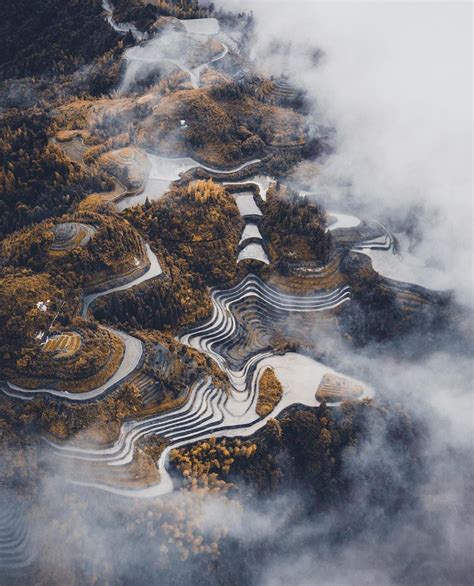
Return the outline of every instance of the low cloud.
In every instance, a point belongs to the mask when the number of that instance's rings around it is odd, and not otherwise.
[[[319,3],[315,2],[242,2],[222,1],[224,7],[253,10],[256,18],[256,35],[253,53],[257,68],[274,75],[286,73],[293,82],[307,89],[312,116],[317,123],[334,127],[336,131],[336,150],[320,167],[320,173],[311,186],[327,205],[396,224],[400,221],[413,223],[417,218],[422,236],[417,252],[421,259],[437,263],[450,276],[446,279],[457,292],[461,302],[471,303],[472,295],[472,50],[472,5],[465,3],[402,2],[398,3],[352,2]]]
[[[254,10],[257,21],[255,60],[270,74],[286,72],[307,90],[316,121],[336,127],[336,152],[323,164],[312,188],[327,194],[332,207],[394,222],[418,213],[423,237],[417,252],[423,258],[434,257],[448,274],[461,302],[469,302],[472,286],[471,132],[470,35],[471,6],[466,4],[314,3],[276,3],[256,2],[222,2],[222,6]],[[376,354],[373,347],[354,353],[329,336],[317,342],[338,359],[338,369],[370,383],[381,397],[405,412],[423,429],[426,440],[421,449],[422,480],[413,484],[397,475],[402,464],[382,431],[374,425],[360,451],[343,454],[345,469],[362,475],[381,469],[412,494],[412,506],[388,519],[366,498],[371,486],[361,486],[352,503],[341,500],[338,507],[309,521],[291,517],[306,497],[293,494],[260,500],[249,497],[240,508],[219,497],[200,501],[200,532],[211,539],[217,526],[226,525],[229,539],[236,540],[236,563],[245,568],[246,581],[264,586],[358,584],[383,586],[437,584],[469,584],[472,580],[473,533],[469,525],[474,508],[472,462],[473,423],[471,346],[460,350],[452,337],[418,360]],[[80,499],[54,459],[55,476],[44,481],[36,528],[43,571],[68,584],[68,568],[79,572],[102,567],[99,580],[110,577],[111,583],[142,584],[157,580],[151,561],[158,560],[169,537],[160,528],[154,533],[149,512],[161,507],[154,500],[140,503],[95,491],[83,491]],[[198,560],[164,569],[162,583],[192,584],[204,573]],[[351,518],[364,521],[358,534],[336,541],[335,534]],[[131,540],[126,528],[130,519],[144,530]],[[186,509],[183,494],[168,496],[178,511]],[[275,41],[285,44],[285,51],[275,51]]]

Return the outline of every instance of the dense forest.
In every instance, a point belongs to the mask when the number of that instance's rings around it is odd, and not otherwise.
[[[236,260],[238,243],[243,227],[243,222],[233,197],[220,186],[210,181],[196,181],[183,188],[176,188],[158,202],[151,204],[148,210],[144,207],[145,222],[148,226],[143,226],[143,220],[139,219],[137,225],[145,228],[147,234],[152,241],[159,239],[173,257],[185,261],[190,271],[200,275],[208,286],[221,286],[235,277],[237,268]]]
[[[310,498],[308,502],[310,512],[321,511],[349,500],[357,493],[357,485],[364,480],[342,465],[345,460],[354,456],[376,431],[384,433],[380,442],[389,445],[400,455],[408,451],[411,455],[395,473],[398,478],[386,474],[381,470],[373,469],[378,478],[370,497],[389,514],[395,513],[400,507],[409,505],[411,496],[400,488],[420,479],[419,447],[423,439],[423,429],[405,413],[396,411],[389,405],[375,404],[371,401],[343,403],[339,408],[328,408],[325,403],[316,408],[294,406],[286,409],[275,419],[270,419],[264,427],[247,439],[257,447],[249,457],[231,462],[228,471],[217,465],[211,466],[207,473],[214,473],[221,479],[239,486],[244,494],[251,488],[252,494],[261,495],[303,489]],[[200,460],[200,454],[195,450],[196,444],[178,449],[180,454]]]
[[[177,261],[172,257],[161,252],[160,256],[166,271],[164,275],[133,288],[99,298],[93,306],[92,311],[96,319],[119,325],[125,328],[150,328],[159,330],[180,327],[184,327],[207,317],[212,309],[210,295],[203,278],[199,275],[189,271],[185,261]]]
[[[212,5],[207,9],[199,7],[198,3],[191,0],[181,0],[178,2],[171,0],[158,0],[152,3],[141,0],[116,0],[113,2],[114,8],[114,19],[118,22],[131,22],[141,30],[146,30],[161,16],[175,17],[181,19],[204,18],[209,16],[213,11]]]
[[[2,333],[0,340],[0,354],[2,362],[11,360],[11,353],[27,352],[31,347],[35,347],[39,344],[35,337],[40,331],[44,331],[51,322],[52,316],[62,305],[64,301],[64,292],[55,285],[47,273],[33,273],[28,270],[5,270],[0,276],[0,329]],[[38,304],[40,302],[46,303],[49,311],[42,311]]]
[[[279,184],[270,188],[264,206],[264,215],[262,223],[262,232],[267,239],[274,260],[278,260],[281,271],[285,271],[292,262],[311,260],[322,266],[328,262],[332,247],[332,240],[330,232],[326,231],[327,223],[325,211],[314,202]]]
[[[0,9],[0,79],[44,75],[55,76],[71,73],[112,49],[121,38],[104,19],[101,0],[43,0],[39,2],[32,2],[28,0],[3,0]]]
[[[8,234],[45,218],[63,214],[86,195],[103,189],[110,185],[110,178],[95,167],[84,168],[68,159],[58,145],[49,143],[51,119],[43,110],[32,108],[28,112],[13,110],[0,114],[0,239]]]
[[[47,271],[63,286],[71,288],[90,288],[94,283],[124,274],[146,261],[143,243],[139,235],[127,221],[111,213],[82,212],[77,214],[67,215],[54,220],[47,220],[32,227],[26,228],[5,239],[0,245],[0,251],[7,266],[28,268],[37,272]],[[85,245],[72,246],[71,249],[59,250],[54,249],[55,231],[66,224],[81,225],[91,227],[92,237]]]
[[[268,502],[283,504],[287,517],[279,531],[270,528],[257,543],[235,538],[232,533],[226,537],[226,519],[222,519],[223,533],[217,541],[218,555],[210,573],[201,567],[204,584],[229,583],[258,583],[258,570],[263,560],[277,558],[288,547],[285,536],[297,527],[315,536],[311,551],[328,552],[328,546],[337,547],[351,541],[375,524],[381,531],[388,519],[393,524],[418,506],[412,495],[426,479],[426,471],[421,458],[428,439],[427,432],[418,421],[390,405],[364,401],[345,403],[340,408],[330,409],[324,404],[317,408],[295,406],[287,409],[252,436],[241,438],[215,438],[173,450],[171,460],[176,479],[195,493],[206,486],[223,507],[222,499],[229,501],[223,509],[232,515],[232,502],[251,509],[253,515],[261,514],[263,520]],[[364,459],[365,450],[370,450],[373,441],[380,448],[379,457],[369,462]],[[173,569],[185,576],[186,564]],[[193,568],[199,567],[199,556],[192,556]],[[181,542],[177,539],[175,547],[181,552]],[[283,520],[284,515],[275,511],[276,518]],[[330,521],[329,525],[318,533],[318,528]],[[170,578],[165,566],[163,580]],[[378,511],[375,519],[367,511]],[[208,556],[202,556],[202,562],[208,563]]]
[[[137,128],[137,143],[147,150],[156,150],[158,146],[160,151],[172,148],[175,152],[190,153],[199,159],[220,167],[229,167],[236,163],[263,156],[268,148],[283,149],[287,147],[304,149],[307,138],[304,118],[290,108],[281,108],[264,104],[254,97],[247,95],[234,83],[226,83],[214,88],[191,89],[178,91],[166,97],[159,103]],[[188,126],[183,132],[178,123],[182,119],[186,120]]]
[[[404,336],[415,333],[422,336],[430,336],[446,327],[453,317],[449,294],[435,293],[415,287],[405,292],[393,287],[389,281],[381,277],[372,267],[370,262],[365,256],[355,253],[346,253],[339,269],[350,284],[353,298],[351,303],[343,306],[340,317],[340,326],[344,336],[357,346],[363,346],[375,341],[397,346],[400,339]],[[421,346],[416,351],[423,351]]]
[[[208,288],[214,286],[224,286],[237,276],[237,250],[243,223],[233,197],[220,186],[212,182],[199,180],[182,187],[176,187],[160,200],[127,210],[126,217],[160,253],[166,267],[166,276],[152,283],[99,300],[94,311],[97,319],[106,319],[115,323],[129,323],[132,327],[155,328],[181,326],[192,323],[208,315],[211,306]]]
[[[377,538],[416,507],[418,490],[428,478],[424,460],[432,439],[423,422],[385,393],[385,362],[425,350],[443,327],[461,347],[466,339],[455,330],[452,297],[378,275],[367,252],[373,242],[388,255],[400,252],[395,235],[381,246],[380,223],[362,217],[360,225],[329,231],[327,211],[313,199],[300,195],[321,171],[333,134],[312,117],[305,93],[291,85],[291,74],[272,76],[252,59],[253,16],[200,6],[196,0],[5,0],[0,7],[0,490],[20,496],[39,551],[32,564],[20,568],[12,583],[47,585],[111,584],[216,585],[272,584],[258,573],[308,543],[331,564],[334,550],[374,527]],[[190,33],[190,20],[211,16],[213,34]],[[268,47],[274,57],[287,57],[291,48],[280,41]],[[9,539],[0,513],[0,562]],[[154,42],[171,39],[173,59]],[[116,494],[86,489],[87,483]]]

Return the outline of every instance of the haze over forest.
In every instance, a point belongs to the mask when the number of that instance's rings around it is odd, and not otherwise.
[[[473,397],[472,7],[471,3],[220,0],[213,3],[184,0],[46,0],[34,8],[25,0],[0,7],[0,457],[0,584],[315,585],[469,585],[473,574]]]

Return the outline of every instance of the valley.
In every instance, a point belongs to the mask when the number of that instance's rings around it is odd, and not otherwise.
[[[83,53],[76,68],[64,53],[44,49],[49,65],[40,84],[39,63],[23,48],[25,63],[22,75],[39,95],[38,103],[2,109],[2,195],[0,201],[0,448],[8,451],[1,486],[15,504],[0,508],[0,570],[10,583],[98,583],[95,562],[69,566],[58,552],[56,579],[48,582],[48,563],[42,559],[49,542],[38,537],[38,527],[60,527],[51,508],[41,505],[41,486],[58,482],[66,508],[74,517],[110,498],[127,535],[165,535],[151,567],[170,574],[164,559],[202,559],[216,575],[231,546],[222,532],[208,542],[198,523],[184,530],[209,498],[230,505],[289,486],[296,491],[307,483],[313,497],[326,507],[350,497],[354,481],[343,465],[344,450],[357,451],[365,439],[365,423],[381,425],[401,452],[415,450],[422,432],[398,404],[390,404],[370,369],[344,358],[370,349],[376,357],[401,356],[405,339],[415,334],[431,339],[445,327],[457,331],[462,314],[442,273],[418,260],[410,236],[375,217],[364,217],[350,202],[329,212],[319,201],[318,192],[308,191],[294,172],[304,163],[324,166],[335,146],[312,118],[306,95],[282,73],[278,78],[251,57],[252,16],[187,2],[89,1],[77,10],[87,19],[91,13],[104,37],[102,45]],[[6,84],[15,79],[7,60],[1,65]],[[410,475],[418,456],[412,455],[402,473]],[[71,534],[72,548],[83,539]]]

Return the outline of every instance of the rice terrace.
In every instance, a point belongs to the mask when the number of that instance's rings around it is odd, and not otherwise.
[[[467,143],[469,90],[464,92],[468,6],[403,3],[346,3],[166,0],[46,0],[39,5],[8,0],[2,8],[0,67],[0,585],[192,585],[468,585],[472,578],[472,466],[472,330],[472,268]]]

